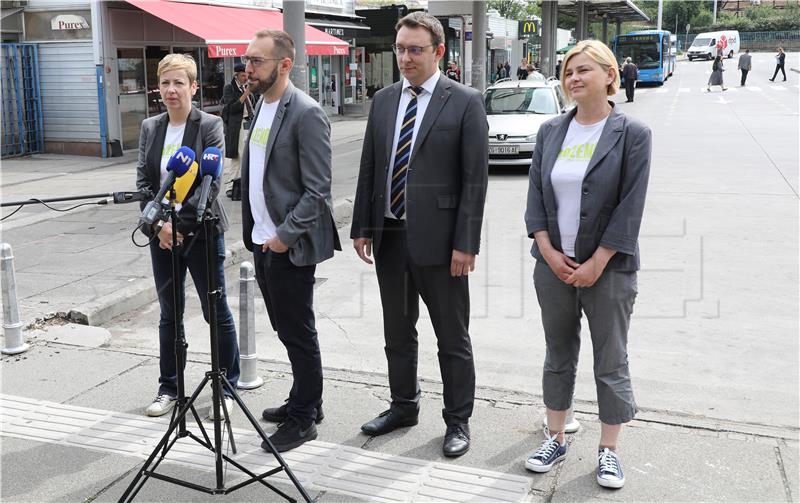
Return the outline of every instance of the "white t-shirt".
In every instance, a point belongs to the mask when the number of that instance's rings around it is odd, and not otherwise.
[[[278,108],[279,99],[272,103],[263,102],[256,121],[251,127],[249,141],[249,188],[248,193],[254,225],[251,235],[252,242],[257,245],[261,245],[276,236],[276,226],[269,215],[266,205],[265,195],[263,191],[263,182],[266,168],[265,163],[266,147],[269,137],[271,127]]]
[[[162,187],[166,179],[168,173],[166,168],[169,160],[174,153],[181,148],[186,124],[185,123],[179,126],[175,126],[168,124],[163,146],[160,165],[160,183]],[[177,211],[181,209],[181,204],[177,202],[176,207]],[[163,201],[165,204],[169,203],[168,199],[165,197]]]
[[[558,224],[561,238],[561,243],[564,254],[570,257],[575,257],[575,243],[580,223],[580,212],[583,180],[587,169],[600,137],[607,118],[590,125],[582,125],[573,118],[570,124],[559,154],[550,175],[556,199]]]

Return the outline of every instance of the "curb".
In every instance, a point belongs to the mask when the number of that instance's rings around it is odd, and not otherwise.
[[[152,278],[143,278],[132,283],[110,295],[103,296],[101,300],[93,300],[75,307],[68,312],[67,319],[78,324],[94,326],[99,326],[124,313],[135,310],[157,299],[156,290]],[[353,196],[339,198],[334,203],[334,215],[337,229],[342,229],[350,224],[353,211]],[[246,248],[242,240],[238,240],[231,245],[226,246],[226,258],[224,264],[225,269],[240,264],[252,255]]]

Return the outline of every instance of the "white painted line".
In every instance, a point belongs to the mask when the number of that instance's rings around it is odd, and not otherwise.
[[[656,89],[655,92],[657,94],[664,94],[669,92],[669,90],[665,88],[658,88],[660,89]]]
[[[752,92],[762,92],[762,90],[760,87],[754,86],[746,86],[745,88]]]
[[[527,500],[532,478],[445,463],[433,462],[312,440],[282,456],[303,486],[331,490],[372,501],[388,502],[425,501],[433,500],[522,502]],[[0,435],[116,453],[146,459],[166,431],[168,416],[155,418],[41,401],[0,393]],[[229,456],[255,473],[262,473],[279,465],[275,458],[260,448],[261,439],[256,432],[237,428],[233,432],[239,452]],[[189,439],[180,439],[174,444],[164,461],[213,472],[214,458],[208,449]],[[282,482],[290,482],[285,473],[281,472],[271,477]],[[196,423],[187,420],[187,428],[200,436]],[[241,477],[242,473],[230,466],[229,477]],[[203,423],[210,435],[213,430],[212,423]]]
[[[647,89],[636,89],[635,94],[645,94],[649,92],[649,90]]]
[[[779,85],[773,85],[769,86],[771,89],[779,91],[784,91],[788,90],[784,87]]]
[[[735,93],[740,92],[738,91],[740,90],[735,87],[728,87],[726,91],[728,93]]]
[[[679,88],[678,92],[681,93],[687,93],[691,92],[691,88]]]

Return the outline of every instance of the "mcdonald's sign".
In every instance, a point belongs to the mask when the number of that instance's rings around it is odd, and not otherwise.
[[[527,38],[532,35],[538,35],[540,28],[538,20],[526,20],[524,21],[519,21],[518,36],[519,39]]]

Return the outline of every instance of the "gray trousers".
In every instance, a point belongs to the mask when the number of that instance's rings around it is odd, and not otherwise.
[[[600,420],[605,424],[614,425],[629,422],[634,416],[637,410],[632,391],[627,354],[627,337],[630,319],[637,291],[637,272],[606,271],[591,288],[578,288],[567,284],[557,278],[545,261],[537,261],[534,272],[534,284],[541,311],[546,343],[546,355],[544,364],[542,386],[545,405],[552,410],[563,411],[569,409],[573,398],[580,345],[581,315],[586,314],[592,339],[594,362],[594,371]]]

